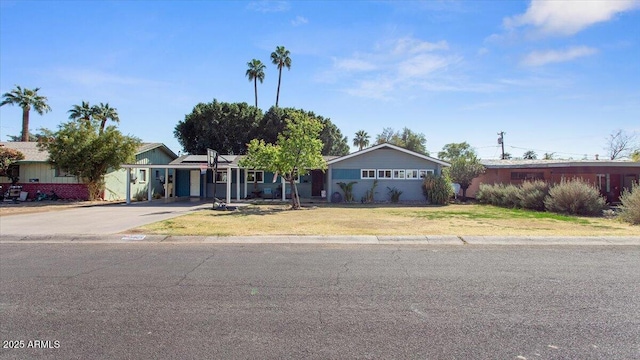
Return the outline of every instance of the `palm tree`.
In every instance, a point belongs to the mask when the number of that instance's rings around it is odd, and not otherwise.
[[[120,122],[116,107],[114,108],[110,107],[108,103],[104,104],[100,102],[100,105],[94,105],[92,108],[94,112],[93,117],[101,122],[100,127],[100,133],[102,133],[105,127],[107,120],[110,120],[114,122]]]
[[[69,115],[69,119],[73,120],[80,119],[84,121],[88,124],[92,121],[96,113],[97,108],[90,106],[89,102],[82,101],[81,105],[73,105],[71,109],[67,112],[71,115]]]
[[[257,109],[258,105],[257,82],[258,80],[262,83],[265,77],[264,69],[267,67],[260,61],[256,59],[251,59],[253,60],[247,63],[248,68],[245,75],[249,78],[249,81],[254,81],[255,101],[255,106]]]
[[[47,98],[38,94],[40,88],[30,89],[23,89],[16,84],[16,88],[7,93],[3,94],[3,100],[0,104],[1,107],[8,104],[20,106],[23,110],[22,129],[22,141],[29,142],[29,114],[32,107],[38,114],[42,115],[46,112],[52,111],[47,102]]]
[[[363,148],[368,147],[370,143],[369,140],[370,137],[367,132],[363,130],[360,130],[355,133],[355,136],[353,140],[353,145],[359,147],[359,150],[362,150]]]
[[[279,72],[278,84],[276,102],[275,106],[278,107],[280,87],[281,81],[282,68],[285,67],[290,70],[291,64],[291,58],[289,57],[290,53],[284,46],[277,46],[275,51],[271,53],[271,59],[273,64],[277,65]]]

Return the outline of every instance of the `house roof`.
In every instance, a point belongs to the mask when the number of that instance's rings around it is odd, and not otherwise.
[[[20,151],[24,156],[25,158],[18,163],[35,162],[48,162],[49,154],[47,150],[40,150],[37,146],[37,142],[0,142],[0,146]],[[165,145],[161,143],[144,143],[136,150],[136,155],[140,154],[153,149],[159,148],[173,158],[179,157]]]
[[[586,166],[593,167],[635,167],[640,168],[640,162],[635,162],[624,160],[529,160],[518,159],[514,160],[480,160],[481,164],[488,168],[492,168],[496,169],[501,168],[548,168],[571,167],[582,167]]]
[[[191,164],[196,165],[200,164],[205,165],[207,164],[207,155],[182,155],[170,163],[169,165],[174,165]],[[221,167],[239,167],[238,162],[246,155],[226,155],[220,154],[218,157],[218,165]],[[324,160],[328,162],[338,157],[336,156],[323,156]]]
[[[330,165],[355,157],[383,148],[388,148],[396,150],[419,158],[439,164],[443,166],[451,166],[448,162],[419,153],[391,144],[387,143],[382,143],[350,154],[332,159],[327,163]]]
[[[16,150],[20,152],[24,155],[24,159],[19,161],[23,163],[28,162],[48,162],[49,155],[47,151],[41,151],[37,146],[37,142],[0,142],[0,146]]]

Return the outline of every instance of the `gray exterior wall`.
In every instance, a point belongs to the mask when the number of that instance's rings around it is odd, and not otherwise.
[[[436,174],[441,174],[443,168],[440,164],[390,148],[380,148],[336,163],[329,166],[328,177],[328,200],[335,191],[344,196],[337,182],[343,182],[348,183],[353,181],[357,182],[353,187],[354,200],[358,202],[373,185],[374,179],[361,179],[361,169],[387,169],[391,170],[398,169],[405,169],[431,170]],[[378,184],[375,190],[374,201],[389,201],[388,188],[395,188],[403,192],[399,201],[425,201],[421,187],[422,181],[418,179],[378,179]]]

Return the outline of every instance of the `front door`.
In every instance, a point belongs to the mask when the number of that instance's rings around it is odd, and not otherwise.
[[[195,197],[199,197],[201,196],[200,191],[200,183],[201,171],[199,170],[191,170],[190,173],[190,196]]]
[[[312,188],[311,195],[315,197],[316,196],[318,197],[322,195],[321,194],[322,190],[324,190],[324,172],[320,170],[312,170],[311,172],[311,176]]]

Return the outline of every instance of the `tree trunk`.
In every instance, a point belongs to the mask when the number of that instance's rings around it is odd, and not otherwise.
[[[100,134],[103,133],[104,128],[106,124],[107,119],[106,118],[102,120],[101,123],[100,130]]]
[[[292,209],[296,210],[301,208],[300,203],[299,196],[297,188],[295,181],[295,177],[291,176],[291,180],[289,181],[292,191],[291,190],[292,204]]]
[[[26,142],[30,141],[29,130],[29,116],[30,108],[31,107],[27,106],[23,108],[22,131],[21,141]]]
[[[257,109],[258,105],[258,101],[257,86],[257,78],[254,78],[254,84],[255,100],[255,106]]]
[[[276,104],[275,103],[276,108],[278,107],[279,97],[279,93],[280,89],[281,79],[282,67],[280,67],[279,71],[279,75],[277,91]]]
[[[467,198],[466,200],[466,192],[468,187],[462,187],[462,201],[465,202],[466,202]]]

